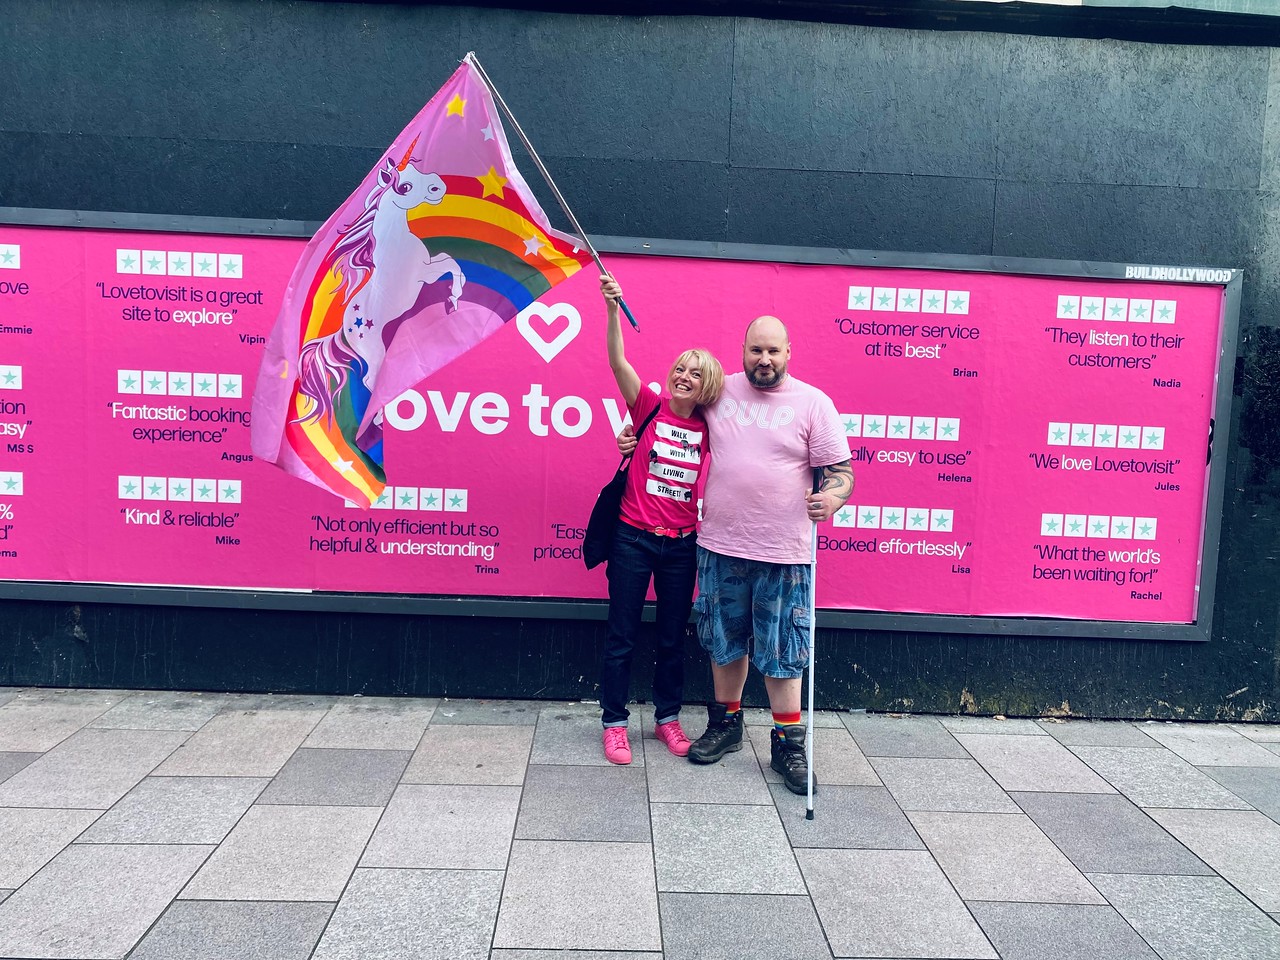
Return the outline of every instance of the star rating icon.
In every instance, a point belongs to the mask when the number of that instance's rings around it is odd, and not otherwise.
[[[141,499],[141,485],[142,481],[141,477],[135,476],[118,476],[118,498],[123,499]]]
[[[465,512],[468,508],[468,491],[464,489],[457,489],[449,488],[444,490],[444,510],[451,512]]]
[[[869,308],[872,291],[871,287],[853,286],[848,287],[848,308],[852,310],[865,310]]]
[[[168,478],[168,499],[172,501],[189,501],[191,498],[191,487],[189,479],[181,478]]]
[[[142,255],[140,250],[126,249],[116,249],[116,273],[137,274],[141,272],[140,260]]]
[[[16,244],[0,244],[0,269],[19,269],[20,265],[20,246]]]
[[[845,415],[842,419],[843,426],[846,436],[860,436],[861,432],[861,416],[857,415]]]
[[[417,506],[416,490],[411,492],[409,488],[402,488],[397,495],[397,502],[399,507],[403,509],[410,509]]]
[[[868,436],[876,436],[881,434],[882,426],[882,422],[873,418],[872,420],[865,421],[865,434]]]
[[[199,275],[207,275],[211,276],[216,275],[217,256],[209,253],[198,253],[193,255],[195,259],[195,265]]]
[[[427,511],[440,511],[444,509],[444,490],[441,488],[424,488],[419,488],[420,509]]]
[[[846,507],[840,509],[833,517],[834,525],[840,527],[851,527],[855,525],[856,513]]]

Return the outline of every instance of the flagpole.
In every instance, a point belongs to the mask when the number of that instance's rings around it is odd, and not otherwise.
[[[587,234],[580,225],[527,136],[473,52],[469,52],[464,59],[472,64],[508,120],[581,240],[602,274],[608,273]],[[638,323],[624,300],[620,298],[616,300],[635,330],[639,329]]]
[[[814,721],[816,638],[816,586],[817,564],[817,523],[813,523],[811,533],[811,578],[809,604],[810,644],[808,674],[808,733],[806,738],[807,764],[807,793],[806,820],[814,820],[814,734],[815,726]],[[814,493],[819,492],[821,471],[814,470]]]

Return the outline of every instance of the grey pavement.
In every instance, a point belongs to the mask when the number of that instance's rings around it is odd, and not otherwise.
[[[769,767],[768,714],[749,712],[746,748],[707,768],[672,757],[652,736],[652,711],[641,705],[632,715],[633,765],[616,768],[603,761],[595,704],[0,688],[0,958],[179,960],[423,960],[775,960],[918,960],[1093,960],[1280,960],[1280,726],[822,713],[815,720],[818,779],[814,820]],[[690,734],[701,732],[702,710],[684,712]]]

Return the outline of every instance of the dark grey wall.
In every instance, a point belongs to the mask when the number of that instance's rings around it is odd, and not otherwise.
[[[1276,588],[1280,401],[1280,336],[1275,329],[1280,280],[1280,72],[1272,49],[713,17],[610,17],[471,8],[338,3],[35,0],[5,4],[0,30],[0,205],[322,221],[468,50],[474,48],[568,192],[586,229],[601,234],[1068,259],[1233,266],[1247,270],[1214,634],[1209,644],[824,631],[820,699],[832,707],[1280,720],[1280,646]],[[0,601],[0,683],[301,690],[378,693],[591,697],[600,623],[315,614]],[[704,669],[693,667],[690,699],[710,693]]]

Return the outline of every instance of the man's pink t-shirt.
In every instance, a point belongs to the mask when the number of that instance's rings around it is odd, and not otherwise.
[[[777,388],[766,390],[753,387],[743,372],[726,377],[724,391],[715,409],[707,411],[707,422],[716,453],[707,475],[699,545],[720,554],[775,563],[804,564],[810,563],[812,524],[807,515],[805,493],[812,491],[812,469],[850,460],[849,444],[832,401],[821,391],[788,375]]]
[[[638,439],[620,509],[620,516],[623,521],[644,529],[664,528],[691,532],[697,525],[696,489],[699,476],[708,459],[707,430],[700,408],[696,408],[691,418],[680,417],[672,411],[666,398],[659,399],[650,389],[642,388],[629,411],[634,425],[638,427],[654,408],[660,404],[660,411]]]

